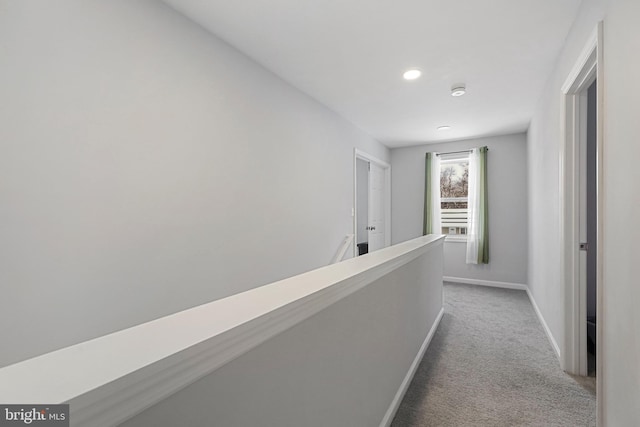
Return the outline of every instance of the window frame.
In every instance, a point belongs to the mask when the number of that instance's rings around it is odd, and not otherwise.
[[[444,164],[451,163],[458,163],[465,160],[468,162],[470,157],[470,152],[460,152],[462,153],[439,154],[440,158],[440,174],[442,174],[442,168]],[[460,243],[467,243],[467,234],[454,234],[456,235],[445,234],[445,242]],[[466,229],[468,230],[468,210],[467,215]],[[442,210],[442,193],[440,193],[441,199],[441,212]],[[466,196],[468,206],[468,195],[467,198]],[[442,213],[441,215],[441,223],[442,221]]]

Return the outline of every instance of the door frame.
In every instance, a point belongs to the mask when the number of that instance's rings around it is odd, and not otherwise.
[[[391,165],[388,163],[354,147],[353,170],[353,207],[352,211],[354,240],[353,249],[353,256],[358,257],[357,240],[357,220],[358,216],[357,205],[357,196],[358,192],[357,181],[357,160],[359,159],[376,164],[384,169],[385,175],[384,203],[385,215],[385,247],[390,246],[391,242]]]
[[[580,375],[587,375],[586,320],[587,315],[586,296],[586,280],[581,280],[579,243],[580,243],[579,223],[580,207],[580,147],[586,144],[586,92],[591,84],[597,79],[597,124],[596,159],[597,217],[597,266],[596,285],[597,289],[596,324],[596,396],[598,425],[602,425],[603,355],[601,333],[605,319],[603,311],[603,208],[604,204],[603,183],[603,88],[604,84],[603,71],[603,55],[602,51],[603,23],[599,22],[562,87],[562,121],[564,142],[561,146],[560,161],[560,206],[561,224],[560,237],[563,250],[562,275],[565,285],[565,326],[564,353],[561,359],[562,368],[569,373]]]

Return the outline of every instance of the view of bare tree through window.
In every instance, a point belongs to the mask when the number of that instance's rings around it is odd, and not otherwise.
[[[441,196],[442,233],[452,235],[465,235],[467,231],[468,186],[469,172],[469,165],[468,158],[463,159],[445,160],[441,162],[440,186]]]
[[[453,163],[443,163],[441,169],[440,186],[442,199],[460,199],[464,198],[464,200],[447,201],[443,201],[442,206],[443,209],[458,208],[467,208],[468,186],[469,165],[467,160]]]

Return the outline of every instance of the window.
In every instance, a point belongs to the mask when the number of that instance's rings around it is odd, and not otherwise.
[[[466,237],[468,229],[468,192],[469,170],[469,156],[467,152],[462,154],[448,155],[441,155],[440,162],[441,227],[442,225],[442,234],[447,234],[447,240],[455,240],[466,241]]]

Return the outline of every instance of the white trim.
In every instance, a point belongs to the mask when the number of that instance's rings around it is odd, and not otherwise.
[[[94,427],[119,424],[215,370],[278,334],[290,328],[389,273],[436,248],[442,249],[444,236],[428,235],[389,247],[367,255],[325,267],[209,303],[15,364],[0,369],[0,402],[6,404],[31,402],[70,403],[72,426]]]
[[[527,290],[528,288],[525,284],[506,282],[496,281],[492,281],[476,279],[455,277],[448,276],[444,276],[443,281],[459,283],[493,287],[510,289],[523,290]]]
[[[470,155],[472,150],[463,152],[455,153],[436,153],[440,158],[442,163],[456,163],[462,160],[469,160]]]
[[[590,35],[582,51],[568,75],[568,76],[561,88],[563,94],[566,94],[577,85],[584,85],[584,78],[579,75],[586,73],[588,68],[587,65],[595,51],[597,50],[599,33],[599,27],[598,25]]]
[[[355,239],[353,249],[353,256],[358,257],[357,238],[357,159],[360,159],[378,164],[381,167],[385,170],[385,188],[384,195],[385,217],[385,247],[391,246],[391,165],[388,163],[357,148],[354,148],[353,171],[354,182],[353,189],[353,232]]]
[[[441,308],[431,328],[414,360],[409,369],[382,421],[380,424],[381,427],[388,427],[392,422],[414,376],[435,333],[444,314],[444,308]]]
[[[553,335],[542,314],[532,294],[527,287],[526,292],[537,316],[544,330],[560,363],[562,361],[560,349]]]
[[[565,288],[564,323],[564,352],[561,362],[562,368],[572,374],[587,375],[586,324],[586,297],[585,282],[581,283],[579,243],[580,232],[578,217],[580,212],[579,199],[579,150],[586,126],[585,99],[584,93],[594,80],[598,79],[597,92],[597,181],[598,206],[597,211],[597,238],[598,242],[597,259],[597,335],[600,337],[596,340],[597,364],[596,400],[598,425],[602,425],[604,404],[602,400],[603,357],[601,333],[604,317],[602,308],[603,234],[603,162],[603,115],[604,97],[603,58],[602,51],[603,23],[599,22],[589,38],[562,87],[562,117],[561,122],[564,142],[561,146],[560,157],[559,207],[561,220],[560,225],[560,246],[563,252],[561,263],[561,275]]]
[[[385,168],[390,168],[391,166],[390,164],[382,160],[363,151],[357,148],[354,148],[354,152],[356,157],[376,163],[382,167]]]
[[[357,206],[358,196],[357,198],[358,190],[358,169],[357,165],[358,155],[358,150],[354,147],[353,168],[353,206],[352,211],[354,243],[353,252],[352,256],[355,258],[359,256],[358,249],[357,244],[358,246],[358,210]]]
[[[604,143],[604,86],[605,82],[604,75],[604,55],[603,51],[604,45],[604,24],[601,20],[597,26],[597,84],[597,154],[597,214],[598,218],[597,225],[597,251],[596,258],[597,268],[596,290],[597,294],[596,315],[597,319],[596,328],[596,351],[596,426],[604,426],[606,405],[604,389],[604,354],[603,326],[607,319],[604,309],[604,245],[606,237],[604,230],[605,202],[606,195],[603,190],[605,173],[603,159],[605,154]]]

